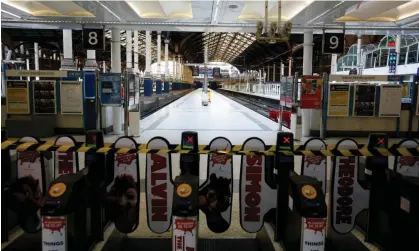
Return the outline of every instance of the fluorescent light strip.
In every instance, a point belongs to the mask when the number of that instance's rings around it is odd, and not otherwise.
[[[217,5],[214,17],[213,22],[216,22],[217,18],[218,11],[218,7]]]
[[[341,2],[337,4],[331,8],[325,11],[319,15],[308,22],[309,23],[310,23],[317,19],[321,17],[333,9],[344,3],[346,1],[341,1]]]
[[[2,12],[15,17],[21,19],[22,19],[22,17],[7,11],[3,10],[0,11]]]
[[[117,15],[105,5],[101,2],[98,0],[97,1],[98,3],[109,12],[114,15],[114,16],[120,20],[122,19]]]

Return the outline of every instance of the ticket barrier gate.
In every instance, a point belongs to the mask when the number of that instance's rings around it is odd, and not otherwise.
[[[172,251],[193,251],[198,249],[198,216],[199,212],[198,203],[199,177],[199,165],[198,142],[198,134],[195,132],[183,132],[181,146],[182,150],[191,150],[193,153],[181,154],[180,159],[180,165],[181,173],[174,179],[174,185],[172,223]]]
[[[325,243],[327,208],[325,201],[325,196],[322,190],[322,186],[320,182],[312,177],[296,175],[292,175],[290,178],[290,197],[289,210],[287,216],[289,223],[284,226],[284,236],[281,242],[285,249],[286,250],[324,250]]]
[[[374,244],[383,250],[408,250],[415,245],[417,238],[419,238],[419,178],[404,176],[388,168],[388,157],[372,156],[374,157],[366,157],[364,182],[370,191],[369,206],[368,210],[359,215],[356,222],[356,227],[365,234],[365,241],[369,242]],[[369,138],[368,147],[388,147],[388,136],[384,134],[371,134]]]
[[[74,250],[87,250],[97,242],[103,240],[104,227],[107,222],[104,214],[103,201],[104,188],[108,181],[107,177],[109,169],[105,154],[99,154],[87,152],[85,155],[85,168],[76,173],[64,174],[55,179],[45,190],[45,194],[40,211],[42,231],[42,238],[39,232],[35,231],[23,235],[12,242],[4,250]],[[102,131],[88,131],[86,135],[86,145],[98,149],[104,146]]]

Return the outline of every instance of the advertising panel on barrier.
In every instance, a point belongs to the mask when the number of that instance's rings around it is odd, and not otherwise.
[[[402,96],[401,85],[391,84],[380,85],[380,94],[379,113],[379,117],[400,117],[401,111],[401,102]]]
[[[302,86],[301,84],[302,89],[301,98],[300,100],[302,109],[318,109],[321,107],[322,85],[323,80],[322,77],[316,76],[303,76],[302,81]]]
[[[247,155],[242,157],[240,180],[240,222],[243,229],[251,234],[257,232],[262,228],[265,214],[272,209],[276,207],[277,200],[276,189],[272,189],[265,181],[265,156],[261,155]],[[257,151],[265,149],[265,144],[260,138],[250,138],[245,141],[242,150],[250,150]]]
[[[220,154],[209,154],[207,164],[208,162],[207,180],[201,186],[199,190],[199,200],[200,204],[199,208],[205,213],[207,220],[207,225],[212,232],[219,233],[225,232],[229,227],[231,223],[231,210],[233,191],[233,160],[232,155]],[[230,151],[232,146],[232,145],[228,139],[221,137],[219,137],[212,140],[209,146],[212,151]]]
[[[395,159],[395,166],[394,170],[399,173],[405,176],[418,177],[419,179],[419,157],[415,156],[397,156]],[[417,141],[409,139],[405,139],[400,142],[399,147],[402,148],[415,148],[419,147],[419,143]]]
[[[376,85],[374,84],[355,84],[353,108],[353,116],[366,117],[371,117],[375,115],[375,103],[376,89]]]
[[[326,218],[302,218],[301,223],[302,224],[301,229],[303,229],[301,239],[301,251],[325,251],[325,246],[326,226],[327,226],[326,222]]]
[[[166,153],[146,153],[146,190],[147,212],[147,220],[150,230],[156,233],[164,233],[170,228],[172,215],[173,193],[174,186],[173,184],[171,172],[171,155]],[[159,137],[155,137],[147,143],[148,148],[157,149],[169,149],[169,143],[166,139]]]
[[[341,116],[342,117],[347,117],[349,114],[349,104],[350,90],[350,86],[347,84],[329,84],[328,107],[328,116],[333,117]]]
[[[56,81],[52,80],[39,80],[37,81],[32,81],[33,87],[33,100],[34,114],[56,114]]]
[[[198,224],[197,217],[178,217],[174,216],[173,219],[174,224],[173,229],[173,240],[172,238],[173,246],[172,250],[177,251],[196,251],[195,247],[197,246],[196,240],[197,230]]]
[[[42,216],[42,250],[51,251],[67,251],[67,216]]]
[[[326,193],[327,179],[326,174],[327,176],[327,156],[303,156],[302,159],[301,175],[309,176],[315,178],[322,183],[322,188],[325,195]],[[326,143],[322,140],[318,138],[310,138],[304,145],[304,150],[318,150],[327,149]]]
[[[29,81],[13,80],[8,80],[6,86],[6,98],[7,114],[30,114],[29,95]]]
[[[331,222],[332,228],[338,233],[343,234],[351,232],[354,228],[357,215],[363,210],[369,208],[369,191],[364,189],[360,184],[358,180],[359,170],[359,157],[354,156],[350,157],[342,156],[337,156],[336,155],[332,173],[331,202],[331,212],[332,210]],[[359,147],[355,141],[350,139],[343,139],[337,143],[336,148],[340,150],[347,149],[358,149]]]
[[[78,166],[78,153],[76,152],[72,152],[68,151],[64,152],[59,151],[55,151],[54,172],[54,179],[58,178],[60,175],[67,174],[75,173],[79,171]],[[77,142],[76,141],[73,137],[69,136],[62,136],[57,138],[54,144],[58,146],[76,146]]]
[[[105,105],[114,106],[118,106],[122,104],[122,93],[121,78],[121,74],[117,73],[102,73],[100,76],[100,86],[101,100],[101,104],[107,106]]]
[[[116,153],[114,156],[114,179],[107,196],[108,206],[111,218],[113,219],[116,229],[122,233],[131,233],[138,227],[139,219],[140,187],[139,166],[137,153]],[[124,136],[117,139],[115,143],[115,148],[125,148],[136,149],[137,147],[136,141],[133,138]]]
[[[83,97],[82,82],[80,81],[61,81],[60,84],[60,99],[61,113],[64,114],[83,114]]]

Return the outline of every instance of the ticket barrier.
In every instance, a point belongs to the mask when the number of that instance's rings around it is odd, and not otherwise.
[[[376,156],[372,157],[366,157],[364,182],[370,191],[369,204],[368,210],[360,214],[356,222],[356,227],[365,234],[365,241],[372,243],[377,246],[382,250],[408,250],[415,245],[417,238],[419,238],[419,230],[418,226],[419,222],[419,178],[406,176],[388,168],[388,157],[383,157]],[[371,134],[369,138],[368,147],[388,147],[388,136],[384,134]]]
[[[191,150],[193,153],[181,154],[180,159],[180,164],[181,174],[175,177],[174,184],[172,222],[172,250],[175,251],[181,250],[189,251],[198,250],[198,217],[199,211],[198,202],[199,180],[199,154],[197,153],[198,149],[198,134],[195,132],[182,132],[182,142],[181,146],[182,150]]]
[[[317,180],[311,177],[296,175],[292,175],[290,178],[290,187],[289,191],[290,195],[290,199],[289,208],[287,216],[289,223],[284,226],[284,236],[281,242],[285,249],[286,250],[324,250],[325,242],[327,207],[325,201],[325,196],[322,190],[322,184]]]

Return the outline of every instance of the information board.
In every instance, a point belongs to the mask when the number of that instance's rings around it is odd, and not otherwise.
[[[341,116],[345,117],[349,115],[349,106],[350,86],[347,84],[331,84],[330,83],[328,93],[329,91],[328,100],[328,116],[335,117]]]
[[[100,84],[101,100],[101,104],[107,106],[105,105],[117,106],[122,104],[121,82],[121,74],[117,73],[102,73],[100,76]]]
[[[376,89],[376,85],[374,84],[356,84],[355,87],[354,95],[353,110],[353,116],[367,117],[371,117],[374,116],[375,112],[375,103]]]
[[[34,114],[56,114],[56,80],[39,80],[37,81],[32,81],[33,87],[33,100]]]
[[[402,94],[401,85],[385,84],[380,86],[380,92],[379,115],[381,117],[400,117],[401,111],[401,102]]]
[[[13,80],[8,80],[6,86],[6,98],[7,114],[30,114],[29,97],[29,81]]]
[[[193,66],[191,67],[192,69],[192,76],[199,76],[199,66]]]
[[[322,82],[322,78],[319,76],[303,76],[302,81],[302,90],[300,102],[301,102],[301,108],[304,109],[317,109],[321,108],[321,102]]]
[[[60,100],[61,106],[60,104],[62,114],[83,114],[83,101],[82,82],[80,81],[61,81],[60,84]]]

